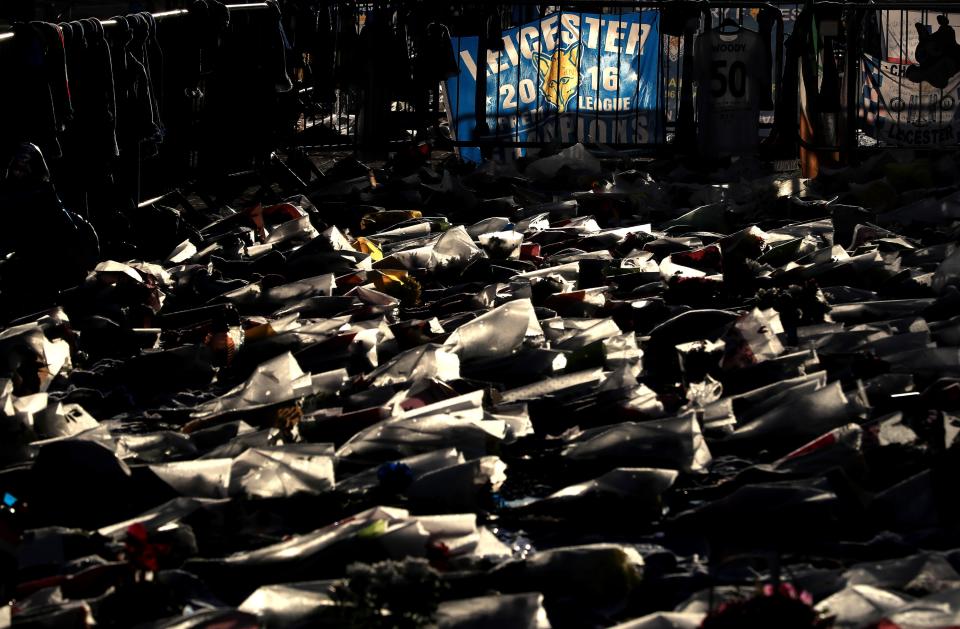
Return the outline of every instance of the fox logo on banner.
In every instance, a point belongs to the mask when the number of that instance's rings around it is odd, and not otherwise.
[[[659,13],[653,10],[619,15],[566,12],[552,13],[535,22],[503,31],[500,50],[487,50],[485,61],[477,63],[477,37],[451,38],[459,63],[459,74],[445,82],[449,120],[458,140],[476,138],[475,94],[478,72],[483,70],[487,84],[485,114],[490,137],[520,142],[559,141],[566,144],[579,141],[615,144],[641,144],[661,141],[662,130],[657,112],[664,104],[659,102]],[[465,149],[460,152],[465,159],[479,160],[479,150]]]
[[[540,75],[540,85],[545,101],[555,107],[558,113],[564,113],[571,98],[578,91],[580,75],[578,68],[580,46],[579,42],[568,46],[565,50],[557,48],[551,56],[536,53]]]
[[[956,145],[960,136],[960,119],[958,115],[958,101],[960,97],[960,73],[948,77],[943,81],[933,80],[943,87],[936,87],[925,80],[917,81],[917,66],[881,61],[864,54],[861,64],[863,72],[863,104],[861,114],[864,131],[875,138],[881,145],[902,146],[918,146]]]

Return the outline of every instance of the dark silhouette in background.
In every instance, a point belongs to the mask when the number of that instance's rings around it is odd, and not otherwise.
[[[49,170],[41,151],[34,144],[22,144],[5,170],[0,187],[0,205],[4,227],[0,232],[0,300],[5,315],[28,313],[52,304],[60,290],[76,285],[97,262],[99,255],[99,246],[96,232],[86,220],[64,208],[51,180]]]
[[[927,26],[919,22],[915,25],[920,39],[915,51],[915,57],[918,64],[908,68],[903,76],[915,83],[926,82],[935,87],[941,89],[945,88],[950,79],[960,71],[960,47],[957,43],[954,29],[949,23],[948,16],[941,15],[937,17],[939,28],[933,34],[927,32]]]

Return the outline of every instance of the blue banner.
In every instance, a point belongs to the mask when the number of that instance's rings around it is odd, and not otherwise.
[[[477,64],[478,37],[453,37],[453,45],[459,61],[459,75],[446,82],[448,112],[457,140],[493,138],[523,142],[544,141],[643,144],[663,141],[658,84],[659,14],[656,10],[618,15],[571,12],[552,13],[535,22],[503,31],[503,49],[486,51],[485,62]],[[476,133],[475,101],[478,68],[486,74],[486,134]],[[479,161],[478,149],[461,149],[463,158]]]

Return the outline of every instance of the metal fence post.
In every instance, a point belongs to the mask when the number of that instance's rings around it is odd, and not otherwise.
[[[851,9],[846,12],[848,17],[847,30],[847,69],[847,121],[845,142],[847,146],[847,164],[854,165],[858,160],[858,142],[859,112],[858,101],[860,97],[859,83],[860,79],[860,53],[857,34],[863,13],[861,10]]]
[[[474,139],[480,147],[484,157],[489,157],[490,149],[487,139],[490,130],[487,121],[486,110],[487,88],[486,72],[487,64],[487,54],[488,44],[485,24],[478,38],[476,54],[476,73],[477,71],[475,98],[475,122]]]

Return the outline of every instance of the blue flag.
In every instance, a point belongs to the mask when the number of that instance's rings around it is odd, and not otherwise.
[[[477,37],[453,37],[453,45],[459,61],[459,74],[446,82],[448,112],[458,141],[484,138],[530,142],[589,142],[619,144],[643,144],[663,141],[659,84],[659,13],[653,10],[619,15],[572,12],[560,12],[503,32],[503,50],[486,52],[486,59],[478,64]],[[477,68],[486,74],[486,134],[477,133],[475,112]],[[463,158],[479,161],[478,149],[461,149]]]

